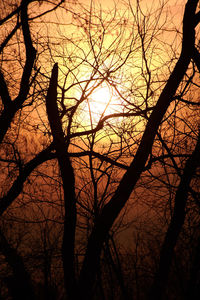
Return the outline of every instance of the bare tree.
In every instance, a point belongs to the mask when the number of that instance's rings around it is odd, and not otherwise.
[[[112,233],[125,226],[127,215],[125,210],[130,201],[135,202],[137,190],[144,191],[147,186],[154,191],[161,204],[160,212],[164,215],[167,204],[167,220],[169,227],[165,224],[162,234],[167,230],[161,250],[159,264],[150,297],[160,299],[167,285],[167,279],[173,259],[173,253],[186,217],[186,203],[191,190],[191,183],[199,167],[199,138],[192,138],[188,132],[190,120],[181,116],[197,103],[189,99],[189,93],[199,86],[196,81],[199,65],[198,43],[194,33],[199,22],[198,1],[188,0],[184,12],[180,54],[171,47],[172,60],[162,67],[152,63],[155,52],[160,50],[156,45],[160,35],[166,29],[161,21],[164,5],[149,14],[137,0],[135,7],[128,3],[128,9],[122,15],[115,9],[108,14],[93,2],[89,6],[76,3],[70,4],[30,1],[23,1],[2,19],[0,24],[4,26],[9,22],[15,22],[2,42],[1,94],[2,104],[1,116],[2,122],[2,149],[1,161],[4,172],[2,176],[2,195],[0,201],[1,214],[15,214],[21,217],[22,213],[30,214],[29,203],[39,211],[45,223],[59,220],[63,225],[62,257],[66,292],[69,299],[91,299],[95,297],[96,277],[102,279],[102,262],[107,261],[110,277],[114,274],[120,285],[121,293],[125,299],[129,298],[117,251],[112,252],[115,247]],[[64,13],[68,21],[63,25],[61,21],[47,20],[46,24],[47,36],[41,36],[37,26],[35,22],[60,7],[58,18]],[[16,71],[13,82],[10,78],[6,61],[9,56],[7,49],[11,49],[14,53],[23,44],[27,54],[21,57],[21,50],[18,51],[18,58],[14,60],[21,71]],[[111,96],[101,96],[110,98],[99,112],[91,105],[96,91],[109,88]],[[35,202],[35,198],[44,198],[41,186],[44,181],[52,193],[46,207],[41,201]],[[26,133],[28,129],[32,136],[36,135],[42,141],[38,144],[34,139],[28,141]],[[112,97],[118,98],[113,110],[108,109],[112,104]],[[101,283],[99,289],[103,298],[106,294]],[[189,149],[182,149],[181,140],[188,144]],[[35,14],[34,5],[40,5],[39,13]],[[48,205],[52,208],[51,216],[46,212]],[[147,196],[143,201],[139,195],[139,201],[148,204]],[[152,214],[156,205],[151,198]],[[196,116],[194,111],[190,117],[194,120]],[[138,254],[139,247],[136,243],[135,250]],[[196,142],[196,147],[191,145],[191,141]],[[166,65],[168,73],[163,75]],[[54,24],[59,31],[53,31]],[[161,192],[167,194],[162,199]],[[21,270],[26,270],[21,262]],[[79,237],[83,241],[78,245]],[[48,275],[45,282],[48,287]],[[52,73],[48,75],[53,64]],[[139,289],[136,296],[140,298]],[[170,206],[171,198],[174,205]],[[47,3],[47,8],[41,5]],[[61,205],[56,202],[62,200]]]

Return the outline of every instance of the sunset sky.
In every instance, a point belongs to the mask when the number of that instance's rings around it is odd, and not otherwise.
[[[88,300],[135,300],[180,299],[196,299],[193,293],[199,292],[200,257],[199,253],[200,237],[199,171],[200,163],[200,105],[199,96],[200,50],[199,41],[200,5],[198,0],[105,0],[99,1],[79,0],[0,0],[0,185],[0,298],[4,300],[10,299],[43,300],[51,299]]]

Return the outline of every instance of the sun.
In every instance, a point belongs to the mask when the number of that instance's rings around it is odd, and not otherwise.
[[[109,115],[109,118],[105,119],[113,124],[114,123],[119,122],[119,116],[115,115],[123,112],[124,102],[121,96],[121,92],[116,87],[109,84],[105,82],[101,83],[103,84],[94,83],[98,85],[96,86],[93,84],[90,85],[87,90],[83,93],[78,94],[78,99],[81,99],[79,108],[77,112],[77,117],[76,122],[78,127],[83,127],[88,130],[89,128],[94,127],[103,119]]]
[[[88,110],[93,121],[97,122],[98,121],[106,115],[114,114],[117,110],[118,103],[118,100],[114,92],[114,89],[106,84],[104,84],[95,89],[92,93],[88,98],[87,100]]]

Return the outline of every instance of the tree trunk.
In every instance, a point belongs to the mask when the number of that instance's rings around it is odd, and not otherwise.
[[[28,299],[32,300],[36,299],[35,296],[33,286],[32,286],[30,277],[24,265],[22,257],[18,254],[17,250],[10,245],[7,240],[2,231],[0,229],[0,252],[5,256],[6,260],[11,268],[14,276],[10,276],[5,279],[5,283],[7,284],[9,292],[13,299],[19,300],[20,299]]]
[[[85,299],[92,299],[95,277],[99,266],[102,247],[114,222],[130,196],[132,191],[141,175],[151,151],[155,136],[161,122],[168,108],[179,85],[188,68],[194,48],[195,36],[195,13],[198,0],[189,0],[186,5],[183,22],[183,34],[182,49],[180,57],[177,62],[175,67],[168,80],[149,119],[135,157],[127,171],[124,175],[118,187],[110,201],[106,204],[97,220],[95,225],[89,238],[88,244],[79,280],[79,288],[81,295],[84,295]]]
[[[75,239],[76,217],[76,208],[75,185],[75,181],[73,169],[68,155],[67,143],[66,143],[62,126],[61,120],[59,114],[57,102],[57,94],[58,72],[58,66],[56,63],[53,68],[49,87],[46,99],[46,105],[47,113],[53,137],[53,141],[60,170],[62,180],[63,184],[64,198],[65,213],[64,222],[64,233],[63,238],[62,253],[64,272],[64,276],[66,289],[69,299],[75,299],[76,290],[75,267],[74,255]]]
[[[164,240],[161,250],[160,257],[159,268],[154,281],[150,295],[150,299],[162,299],[162,295],[166,289],[168,277],[172,260],[173,258],[174,248],[176,244],[184,222],[186,213],[185,208],[186,210],[186,204],[190,187],[190,183],[195,172],[197,167],[200,165],[200,134],[199,134],[197,143],[194,151],[193,152],[191,157],[187,160],[182,177],[181,178],[180,182],[175,198],[175,203],[173,215]]]

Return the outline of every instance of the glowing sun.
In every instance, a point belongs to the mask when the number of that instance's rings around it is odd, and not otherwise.
[[[107,85],[103,85],[103,86],[97,88],[88,98],[88,107],[91,114],[93,120],[96,121],[106,115],[115,113],[117,109],[117,98],[114,94],[113,88]]]

